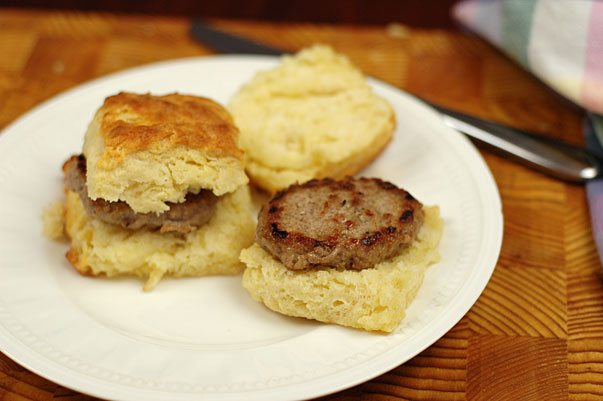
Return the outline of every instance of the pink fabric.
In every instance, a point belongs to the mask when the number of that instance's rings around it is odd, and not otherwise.
[[[584,79],[581,90],[583,106],[588,109],[603,113],[603,0],[592,4],[589,22],[589,30],[587,39],[584,70]]]

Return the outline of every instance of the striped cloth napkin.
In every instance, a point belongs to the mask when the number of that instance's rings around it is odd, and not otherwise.
[[[586,148],[603,159],[603,69],[603,0],[462,0],[452,8],[452,16],[463,25],[493,44],[560,94],[585,109],[586,113],[584,128]],[[594,236],[599,252],[600,261],[603,265],[603,178],[588,181],[586,186]]]

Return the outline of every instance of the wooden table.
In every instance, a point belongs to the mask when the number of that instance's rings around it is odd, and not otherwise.
[[[414,359],[371,381],[327,398],[375,400],[413,399],[434,400],[555,400],[559,399],[594,400],[603,398],[603,273],[593,241],[584,187],[560,182],[482,150],[500,190],[505,218],[503,248],[489,285],[472,308],[450,332]],[[219,27],[294,51],[318,41],[330,44],[368,73],[407,91],[443,105],[514,126],[538,132],[576,144],[582,144],[581,114],[480,39],[457,31],[425,30],[381,26],[367,27],[299,24],[282,24],[217,20]],[[188,35],[189,21],[183,18],[29,11],[0,9],[0,129],[42,101],[81,82],[126,68],[160,60],[211,54],[210,50],[192,40]],[[87,400],[91,398],[41,378],[0,354],[0,400]]]

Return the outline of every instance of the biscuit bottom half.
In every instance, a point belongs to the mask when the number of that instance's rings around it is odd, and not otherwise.
[[[232,193],[223,196],[218,202],[213,216],[210,221],[198,229],[187,234],[161,233],[146,230],[132,231],[91,218],[85,211],[78,194],[68,190],[65,212],[65,229],[71,241],[71,247],[66,256],[76,270],[85,275],[102,276],[135,275],[147,280],[143,290],[151,290],[165,274],[177,277],[216,275],[233,275],[241,273],[245,266],[238,260],[239,251],[253,244],[255,223],[251,214],[251,200],[248,186],[244,186]]]
[[[304,271],[292,271],[287,269],[256,243],[242,252],[240,258],[247,266],[243,275],[242,283],[254,299],[264,303],[270,309],[286,315],[300,317],[373,331],[391,332],[396,328],[405,316],[405,310],[412,301],[423,281],[425,271],[430,264],[437,262],[440,258],[437,247],[443,231],[443,223],[437,206],[425,207],[425,221],[415,241],[399,255],[381,263],[372,268],[358,271],[327,268]]]

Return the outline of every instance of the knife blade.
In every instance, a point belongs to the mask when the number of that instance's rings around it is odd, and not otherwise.
[[[437,105],[417,97],[417,98],[439,112],[444,124],[487,146],[498,153],[511,158],[525,165],[554,177],[568,182],[581,183],[601,175],[601,165],[596,157],[582,148],[533,133],[485,120]],[[192,37],[207,46],[220,53],[249,54],[279,56],[287,53],[286,51],[273,47],[221,30],[202,20],[194,19],[190,31]]]

